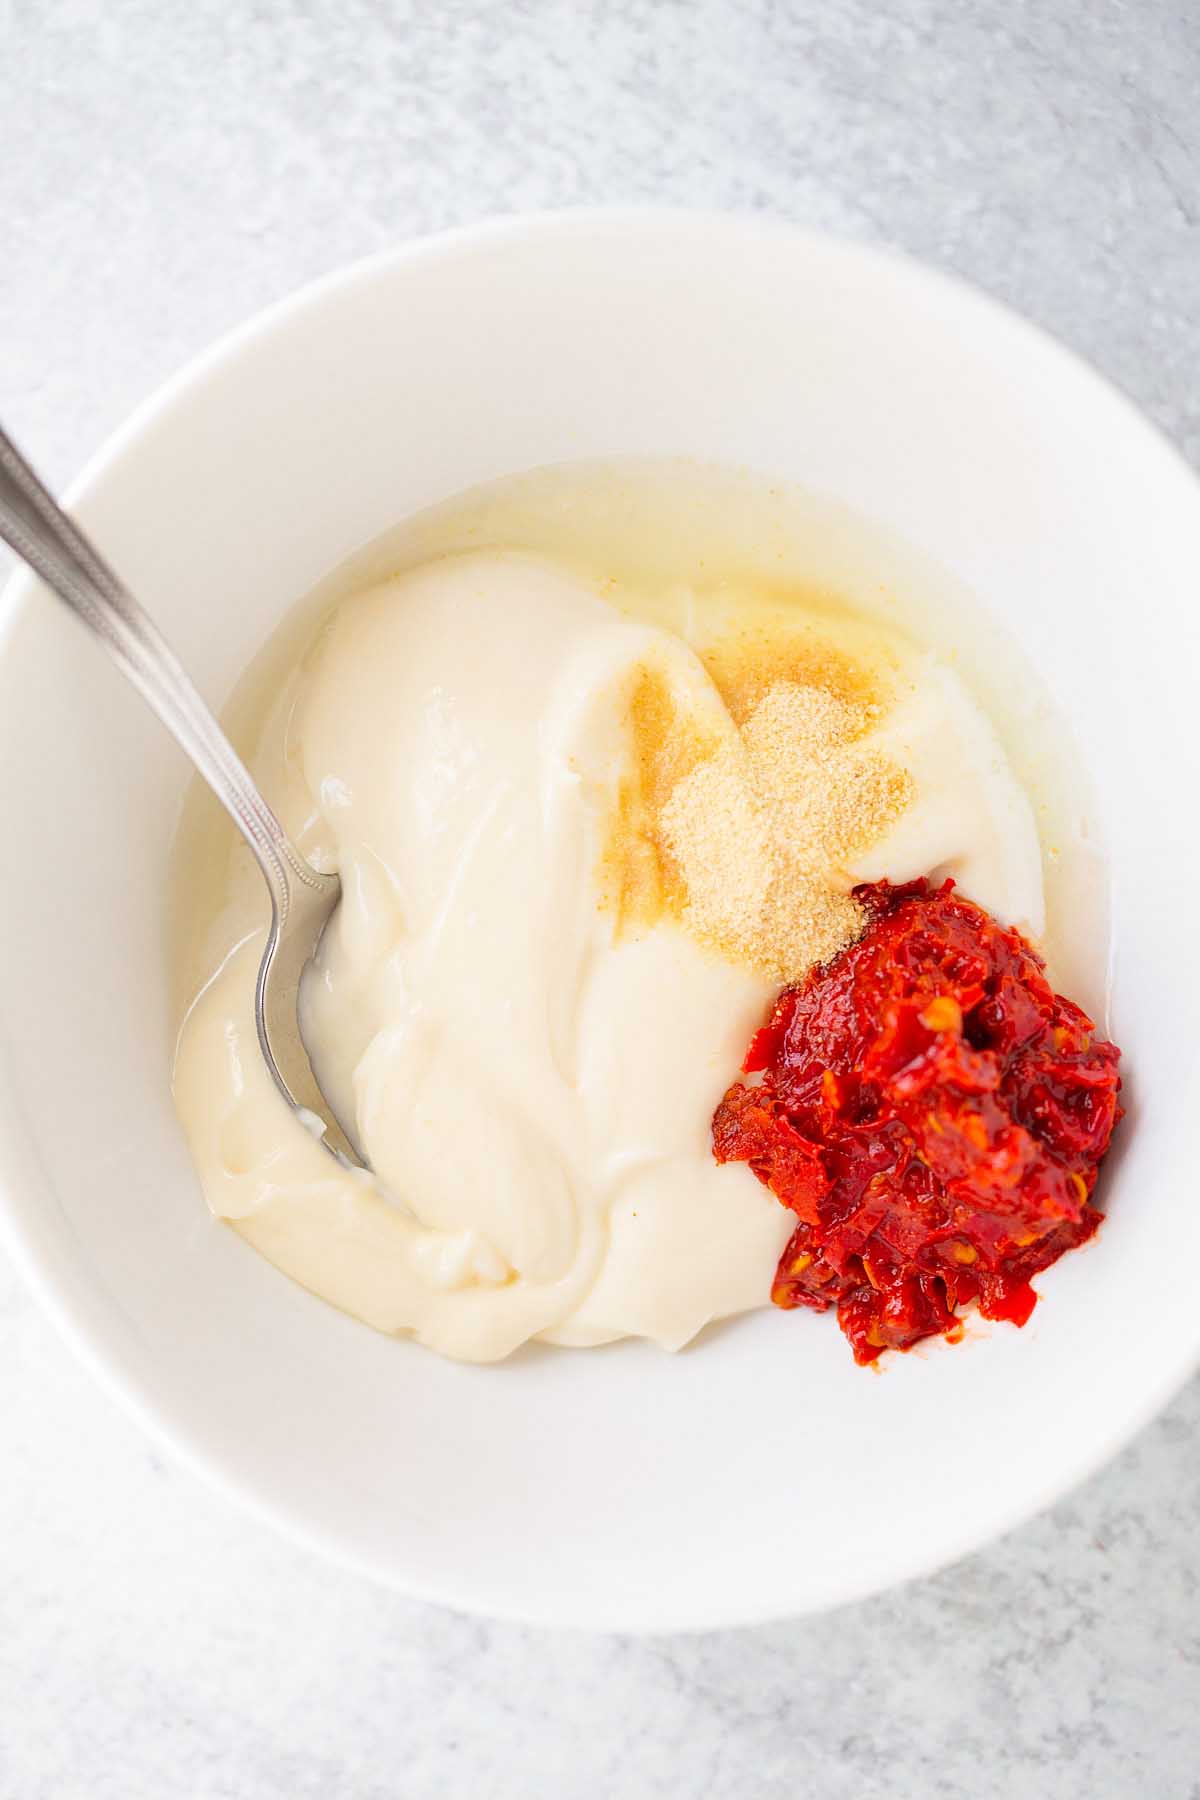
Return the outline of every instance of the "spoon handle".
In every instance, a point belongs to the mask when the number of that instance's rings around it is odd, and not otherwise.
[[[280,925],[289,912],[293,879],[312,887],[320,880],[291,841],[185,671],[153,623],[67,514],[60,508],[5,433],[0,428],[0,536],[84,622],[179,743],[233,819],[254,852],[269,886]]]

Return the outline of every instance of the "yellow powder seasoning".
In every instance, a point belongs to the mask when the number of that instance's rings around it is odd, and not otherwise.
[[[863,925],[862,911],[846,890],[845,862],[880,837],[912,800],[913,782],[907,770],[863,740],[881,708],[869,683],[847,681],[844,670],[826,685],[810,663],[803,680],[770,678],[734,732],[708,735],[674,713],[649,670],[631,708],[634,772],[609,846],[609,893],[620,891],[619,924],[649,923],[662,912],[671,912],[690,933],[730,960],[749,965],[780,984],[792,982],[854,940]]]
[[[662,819],[673,793],[714,754],[720,738],[711,721],[698,719],[679,698],[665,670],[648,664],[637,670],[625,704],[632,752],[628,769],[619,780],[600,868],[601,903],[616,914],[618,930],[652,925],[663,913],[681,916],[688,902],[687,890],[665,838]]]

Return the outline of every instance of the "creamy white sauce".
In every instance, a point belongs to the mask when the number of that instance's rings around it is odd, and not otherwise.
[[[434,561],[343,602],[264,735],[258,763],[274,770],[281,815],[311,857],[340,871],[345,897],[305,986],[303,1027],[322,1086],[377,1174],[379,1186],[341,1171],[277,1096],[258,1055],[251,1001],[264,930],[262,895],[236,859],[204,938],[207,980],[180,1032],[174,1093],[210,1206],[291,1277],[368,1323],[469,1361],[499,1359],[530,1338],[581,1346],[636,1334],[677,1349],[710,1321],[764,1304],[791,1218],[742,1165],[716,1167],[709,1152],[710,1117],[774,991],[760,975],[719,960],[669,923],[623,938],[598,900],[596,865],[626,742],[622,708],[628,672],[651,652],[685,667],[699,706],[724,706],[701,664],[678,636],[619,611],[580,574],[521,552],[490,551]],[[917,781],[910,810],[844,877],[901,881],[937,869],[1003,920],[1042,930],[1041,858],[1031,815],[990,725],[954,674],[925,652],[906,653],[896,702],[875,735]]]

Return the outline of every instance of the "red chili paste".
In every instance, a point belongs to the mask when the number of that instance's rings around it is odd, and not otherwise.
[[[935,891],[919,880],[906,886],[872,884],[854,890],[871,920],[862,938],[782,995],[748,1049],[742,1073],[759,1079],[734,1083],[714,1113],[713,1146],[717,1162],[743,1160],[799,1220],[777,1268],[771,1298],[781,1307],[837,1308],[839,1322],[860,1364],[934,1334],[954,1334],[957,1310],[974,1299],[985,1317],[1025,1324],[1037,1300],[1029,1278],[1095,1233],[1101,1217],[1089,1200],[1118,1117],[1118,1049],[1100,1037],[1084,1011],[1049,988],[1042,959],[1024,939],[945,885]]]

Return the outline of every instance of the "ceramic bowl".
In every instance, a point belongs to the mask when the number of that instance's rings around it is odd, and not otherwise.
[[[902,259],[760,220],[619,211],[521,219],[414,244],[325,280],[223,340],[146,405],[77,482],[69,502],[166,631],[204,692],[218,704],[286,608],[343,558],[412,511],[493,476],[576,457],[667,454],[742,465],[834,495],[946,565],[1009,630],[1065,714],[1094,782],[1110,864],[1115,939],[1111,1021],[1127,1056],[1129,1116],[1105,1192],[1108,1218],[1095,1244],[1040,1278],[1044,1300],[1024,1332],[999,1326],[946,1353],[893,1359],[880,1375],[856,1368],[831,1320],[764,1309],[674,1357],[637,1342],[597,1352],[532,1351],[498,1367],[459,1366],[372,1333],[293,1285],[207,1214],[170,1101],[165,865],[188,770],[161,730],[64,610],[24,575],[6,590],[0,647],[0,763],[5,768],[0,1209],[14,1253],[101,1378],[191,1465],[302,1541],[416,1595],[522,1620],[631,1629],[719,1626],[847,1602],[961,1556],[1045,1506],[1112,1454],[1183,1381],[1200,1356],[1200,1311],[1191,1292],[1200,1228],[1194,1196],[1200,963],[1189,940],[1197,871],[1194,621],[1200,585],[1200,488],[1181,460],[1130,405],[1071,355],[983,296]]]

